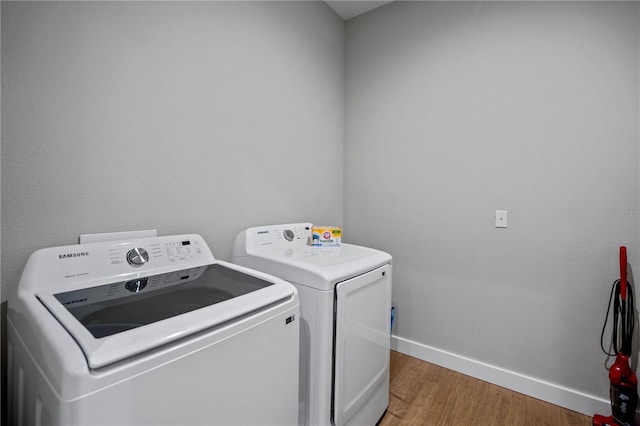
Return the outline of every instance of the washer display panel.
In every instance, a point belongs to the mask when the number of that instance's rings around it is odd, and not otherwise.
[[[142,278],[57,294],[53,296],[96,338],[101,338],[179,315],[212,305],[273,285],[272,283],[217,264]]]

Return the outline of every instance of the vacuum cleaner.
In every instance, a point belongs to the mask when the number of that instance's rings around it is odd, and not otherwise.
[[[608,308],[601,336],[601,347],[604,353],[610,356],[615,356],[615,360],[609,369],[610,395],[612,416],[594,415],[593,420],[593,426],[633,426],[635,414],[638,401],[637,384],[637,378],[629,362],[632,350],[632,340],[635,321],[635,307],[632,288],[627,282],[627,260],[626,247],[622,246],[619,253],[620,263],[620,278],[613,283]],[[603,344],[603,339],[612,304],[613,304],[612,339],[613,353],[608,353]]]

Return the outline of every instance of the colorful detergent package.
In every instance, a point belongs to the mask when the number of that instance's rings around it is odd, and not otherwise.
[[[341,243],[342,231],[340,227],[334,226],[312,226],[312,246],[317,247],[339,247]]]

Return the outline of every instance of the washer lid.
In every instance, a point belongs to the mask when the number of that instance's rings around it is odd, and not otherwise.
[[[287,281],[323,290],[332,290],[337,283],[370,271],[383,265],[391,263],[392,257],[387,253],[376,249],[343,243],[340,247],[329,247],[293,246],[286,248],[279,246],[262,248],[233,259],[234,262],[275,275]]]
[[[36,296],[76,340],[83,351],[91,369],[98,369],[138,354],[217,326],[275,303],[295,297],[295,289],[289,284],[279,279],[224,262],[217,261],[213,264],[125,281],[108,283],[92,287],[39,292]]]

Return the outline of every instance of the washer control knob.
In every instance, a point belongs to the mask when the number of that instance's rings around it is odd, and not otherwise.
[[[294,238],[294,232],[289,229],[286,229],[283,234],[285,239],[288,241],[292,241]]]
[[[149,259],[148,253],[145,249],[141,248],[134,248],[128,252],[126,256],[128,263],[134,266],[140,266],[145,264]]]

